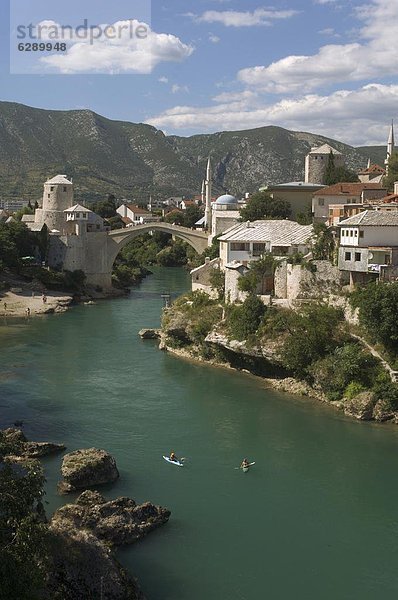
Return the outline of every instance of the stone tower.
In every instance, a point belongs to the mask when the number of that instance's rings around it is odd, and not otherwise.
[[[205,189],[205,228],[211,228],[211,214],[212,210],[211,203],[212,183],[211,178],[211,162],[209,156],[208,160],[206,172]]]
[[[72,182],[67,179],[66,175],[58,175],[44,183],[43,197],[41,209],[37,209],[35,213],[35,222],[40,223],[45,223],[50,231],[56,230],[62,233],[66,226],[66,219],[64,211],[73,206],[74,201],[73,186]]]
[[[323,184],[325,172],[331,151],[333,154],[335,167],[344,167],[344,158],[342,154],[328,144],[324,144],[319,147],[313,147],[309,153],[305,158],[305,183]]]
[[[389,160],[394,151],[394,133],[393,120],[391,123],[387,145],[387,153],[385,161],[385,164],[386,174],[388,174],[388,166]]]

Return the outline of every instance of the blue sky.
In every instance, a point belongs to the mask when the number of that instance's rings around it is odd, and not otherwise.
[[[89,108],[109,118],[150,123],[166,132],[183,135],[273,125],[327,135],[354,145],[385,143],[390,120],[398,114],[398,0],[281,0],[268,4],[252,0],[208,0],[204,1],[174,0],[170,3],[142,0],[79,0],[11,0],[11,14],[2,0],[0,73],[1,99],[43,108],[60,109]],[[124,35],[115,40],[102,37],[92,44],[79,40],[68,41],[67,52],[32,53],[17,51],[16,25],[47,23],[52,26],[83,24],[85,18],[90,26],[119,25],[130,21],[148,24],[146,39],[132,39]]]

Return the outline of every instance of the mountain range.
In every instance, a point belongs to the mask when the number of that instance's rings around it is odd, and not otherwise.
[[[43,181],[60,172],[74,180],[76,200],[88,202],[97,200],[110,194],[145,203],[151,193],[153,197],[166,197],[170,195],[190,195],[200,193],[208,156],[212,159],[214,194],[229,191],[237,196],[256,190],[265,183],[273,184],[304,179],[304,157],[312,147],[327,143],[344,154],[347,168],[357,170],[365,166],[368,159],[381,164],[386,151],[385,147],[352,147],[336,140],[312,133],[290,131],[277,126],[269,126],[248,130],[225,132],[184,137],[172,135],[168,136],[151,125],[110,120],[89,110],[54,111],[34,108],[12,102],[0,102],[0,199],[19,198],[34,200],[41,197]]]

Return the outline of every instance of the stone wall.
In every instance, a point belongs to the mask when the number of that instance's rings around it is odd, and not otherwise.
[[[284,261],[276,268],[275,275],[275,296],[278,298],[284,298],[290,300],[301,299],[322,298],[329,295],[338,293],[342,286],[349,282],[348,273],[341,272],[338,267],[333,265],[328,261],[312,261],[314,272],[301,265],[292,265]]]
[[[210,280],[211,274],[214,268],[220,268],[220,258],[215,258],[196,268],[191,271],[192,291],[196,291],[198,290],[207,293],[210,297],[214,298],[218,298],[217,290],[212,289]]]

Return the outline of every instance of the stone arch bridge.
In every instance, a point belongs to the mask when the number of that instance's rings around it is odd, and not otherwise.
[[[133,239],[138,236],[153,231],[159,231],[168,233],[183,240],[192,246],[197,253],[201,254],[208,246],[208,234],[201,231],[188,229],[184,227],[163,222],[154,222],[111,231],[105,233],[91,233],[87,235],[88,246],[86,257],[86,268],[84,269],[87,277],[87,283],[105,288],[111,288],[111,275],[114,262],[121,249]]]

